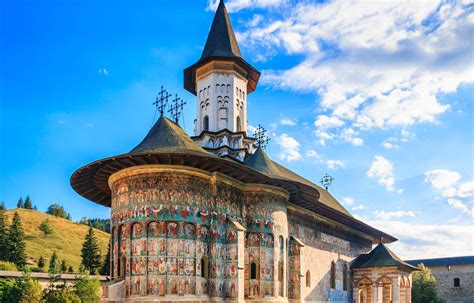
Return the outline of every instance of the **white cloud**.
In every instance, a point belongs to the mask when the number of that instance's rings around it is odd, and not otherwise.
[[[374,213],[377,219],[384,220],[398,219],[408,217],[415,217],[416,215],[417,214],[413,211],[406,211],[402,210],[394,211],[388,211],[378,210],[374,212]]]
[[[464,213],[474,218],[474,181],[470,181],[458,184],[462,177],[457,171],[450,171],[443,169],[436,169],[425,173],[425,182],[429,182],[433,188],[440,192],[443,197],[447,199],[448,205],[456,209],[460,210]]]
[[[343,204],[351,206],[349,205],[353,205],[354,201],[354,198],[352,197],[343,197],[342,200]]]
[[[340,160],[327,160],[326,163],[328,168],[330,169],[334,169],[341,168],[345,167],[345,162]]]
[[[386,191],[395,191],[394,185],[395,181],[393,171],[393,163],[388,160],[382,156],[375,156],[371,167],[367,173],[368,177],[373,178],[378,178],[378,183],[386,187]]]
[[[229,0],[225,2],[226,7],[229,12],[236,12],[245,9],[264,8],[275,7],[280,6],[288,2],[287,0]],[[215,11],[219,3],[219,0],[209,0],[208,5],[208,9]]]
[[[313,91],[319,95],[322,114],[318,115],[315,124],[319,133],[327,136],[320,141],[341,137],[335,132],[342,132],[341,126],[358,131],[376,128],[408,127],[414,124],[436,122],[438,116],[449,110],[450,105],[442,103],[438,97],[444,93],[454,92],[461,83],[472,83],[473,62],[471,55],[474,51],[471,36],[474,20],[467,5],[457,2],[426,1],[410,2],[377,1],[368,6],[366,1],[348,1],[337,0],[321,3],[301,2],[292,7],[286,6],[269,17],[265,24],[254,27],[250,25],[238,35],[243,46],[252,49],[252,53],[263,55],[267,53],[273,56],[282,50],[288,54],[302,54],[304,59],[296,65],[285,70],[263,70],[262,82],[268,86],[299,91]],[[327,130],[335,128],[332,135],[328,135]],[[361,139],[355,138],[353,143],[361,143]],[[402,142],[410,138],[401,137]]]
[[[458,172],[445,170],[443,169],[438,169],[430,171],[429,171],[425,173],[426,178],[425,179],[426,182],[430,182],[432,186],[436,189],[441,190],[445,190],[450,188],[454,185],[461,179],[461,175]]]
[[[366,209],[366,206],[362,204],[360,204],[351,208],[353,211],[362,210]]]
[[[320,159],[322,156],[315,151],[313,150],[309,150],[307,151],[306,151],[305,155],[308,157],[318,159]]]
[[[98,71],[99,74],[103,76],[107,76],[109,75],[109,71],[105,68],[100,68]]]
[[[278,157],[282,160],[288,161],[288,162],[301,159],[301,154],[299,150],[300,148],[300,143],[294,138],[290,136],[285,133],[284,133],[279,136],[276,137],[276,142],[280,145],[280,149],[281,151]]]
[[[282,119],[280,122],[282,125],[293,126],[297,125],[297,122],[294,120],[286,118]]]
[[[398,140],[398,138],[394,137],[388,137],[383,143],[382,141],[382,146],[386,149],[392,149],[399,148],[399,145],[397,144]]]
[[[454,255],[471,255],[474,250],[474,235],[471,225],[453,224],[445,224],[441,223],[435,224],[410,223],[397,220],[380,220],[370,221],[369,219],[366,223],[387,233],[394,236],[400,240],[388,245],[393,251],[403,259],[435,258],[440,257],[450,257]]]
[[[354,137],[359,133],[350,128],[347,129],[344,129],[341,134],[341,138],[346,141],[352,144],[353,145],[358,146],[363,145],[364,142],[363,139],[362,139],[358,137]]]

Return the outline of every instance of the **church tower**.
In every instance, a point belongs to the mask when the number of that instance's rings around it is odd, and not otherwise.
[[[255,151],[254,139],[247,136],[247,95],[255,90],[260,73],[243,59],[225,6],[222,0],[220,0],[201,58],[194,64],[184,70],[184,88],[197,96],[196,104],[195,135],[193,139],[199,145],[220,156],[226,156],[243,161],[246,155]]]

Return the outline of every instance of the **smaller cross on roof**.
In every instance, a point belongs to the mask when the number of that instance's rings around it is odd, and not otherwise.
[[[328,189],[331,185],[334,178],[326,173],[320,181],[321,185],[322,184],[326,191],[328,191]]]
[[[176,124],[178,124],[180,116],[181,116],[184,106],[186,103],[181,98],[180,99],[176,93],[175,95],[175,99],[171,101],[173,102],[168,110],[169,114],[170,112],[171,117]]]
[[[160,116],[163,116],[168,100],[168,95],[167,97],[168,92],[161,86],[161,89],[159,93],[158,92],[159,98],[158,96],[153,104],[160,113]]]
[[[268,144],[270,140],[266,134],[266,129],[262,126],[259,124],[255,130],[254,133],[254,138],[255,136],[257,146],[263,149],[266,149],[266,147]]]

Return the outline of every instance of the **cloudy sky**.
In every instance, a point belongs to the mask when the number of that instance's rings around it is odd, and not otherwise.
[[[227,5],[243,56],[263,73],[258,88],[248,99],[248,122],[252,127],[261,124],[268,129],[271,141],[267,151],[272,158],[317,183],[326,172],[336,178],[329,190],[356,217],[399,238],[391,247],[403,258],[423,258],[474,254],[474,248],[473,77],[474,4],[469,1],[349,1],[229,0]],[[216,6],[215,1],[146,1],[103,1],[99,4],[85,1],[26,1],[1,2],[0,55],[3,59],[0,68],[0,155],[3,161],[0,167],[0,198],[12,209],[20,196],[30,195],[41,211],[52,203],[62,203],[77,221],[83,216],[107,218],[110,210],[81,198],[69,187],[69,176],[79,167],[97,159],[130,151],[144,136],[154,120],[153,102],[161,85],[187,100],[182,127],[192,135],[195,99],[182,88],[182,70],[199,59]]]

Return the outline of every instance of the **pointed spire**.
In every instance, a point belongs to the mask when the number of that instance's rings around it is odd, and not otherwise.
[[[201,61],[211,57],[224,57],[228,58],[241,57],[240,50],[225,6],[224,1],[220,0],[214,18],[203,52],[201,56]]]

